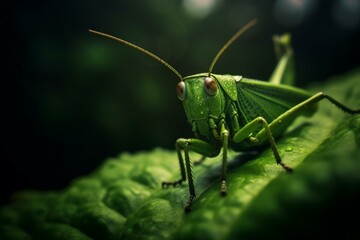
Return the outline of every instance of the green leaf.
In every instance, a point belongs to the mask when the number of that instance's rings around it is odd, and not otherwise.
[[[346,214],[353,214],[358,218],[360,187],[360,117],[343,113],[328,102],[324,101],[319,104],[318,112],[310,118],[300,116],[277,143],[282,158],[290,166],[295,168],[294,173],[289,174],[276,164],[270,148],[266,148],[260,152],[240,153],[230,152],[228,179],[228,196],[220,197],[220,157],[209,159],[199,166],[194,167],[195,184],[197,196],[190,214],[184,214],[183,208],[188,196],[187,184],[174,188],[161,189],[161,181],[177,180],[180,176],[176,152],[158,148],[148,152],[139,152],[135,154],[123,153],[115,158],[108,159],[92,174],[76,179],[65,190],[54,192],[26,191],[15,194],[13,203],[0,208],[0,239],[227,239],[276,238],[284,239],[312,237],[317,234],[323,237],[341,232],[344,237],[356,233],[356,228],[349,227],[351,222]],[[360,106],[360,69],[330,80],[325,84],[313,87],[314,92],[321,90],[354,109]],[[338,222],[346,222],[349,228],[341,228]],[[193,154],[191,159],[197,159],[199,155]]]

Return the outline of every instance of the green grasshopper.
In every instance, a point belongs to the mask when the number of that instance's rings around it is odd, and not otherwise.
[[[317,103],[322,100],[326,99],[345,112],[351,114],[360,113],[360,109],[356,110],[351,109],[327,95],[321,92],[314,94],[292,86],[294,77],[293,54],[290,44],[290,35],[274,36],[275,49],[279,59],[278,63],[268,83],[239,76],[213,74],[212,71],[215,64],[221,55],[228,47],[234,41],[244,32],[253,26],[257,22],[253,20],[238,31],[220,50],[212,62],[208,72],[188,76],[184,78],[170,65],[154,54],[136,45],[119,38],[103,33],[92,30],[89,31],[118,41],[136,49],[150,56],[163,64],[176,74],[181,79],[176,88],[178,97],[182,101],[187,118],[192,127],[195,138],[184,139],[180,137],[176,142],[176,148],[182,177],[176,181],[162,183],[162,187],[179,185],[188,179],[189,197],[184,207],[186,212],[190,211],[195,196],[195,191],[191,160],[189,156],[189,151],[193,151],[203,156],[199,162],[203,161],[207,157],[217,157],[222,150],[221,184],[220,189],[221,196],[227,194],[227,185],[226,181],[228,148],[230,147],[236,151],[244,151],[270,144],[273,153],[277,164],[281,165],[285,171],[291,172],[292,168],[286,165],[281,158],[274,139],[280,136],[297,117],[303,114],[310,115],[315,112]]]

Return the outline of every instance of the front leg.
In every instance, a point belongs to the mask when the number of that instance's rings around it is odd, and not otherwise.
[[[175,187],[177,185],[181,185],[182,183],[182,182],[186,181],[186,176],[185,167],[182,155],[181,150],[184,149],[184,145],[182,142],[185,140],[183,139],[178,139],[176,142],[175,146],[178,157],[180,169],[181,177],[179,180],[170,182],[162,182],[162,189],[171,185]]]
[[[196,195],[195,194],[194,180],[192,170],[192,164],[189,155],[190,150],[202,155],[206,157],[214,157],[218,155],[220,151],[218,147],[210,144],[202,140],[198,139],[178,139],[176,142],[176,149],[178,156],[180,166],[181,176],[182,176],[180,180],[172,182],[163,182],[161,186],[166,187],[170,185],[175,186],[182,183],[187,178],[189,186],[189,197],[187,202],[185,206],[185,211],[188,212],[191,210],[192,203]],[[184,150],[185,164],[183,158],[181,151]]]
[[[227,193],[226,175],[227,171],[227,159],[228,143],[229,131],[226,129],[224,121],[221,125],[221,137],[223,152],[222,162],[221,181],[221,187],[220,191],[221,195],[226,195]]]

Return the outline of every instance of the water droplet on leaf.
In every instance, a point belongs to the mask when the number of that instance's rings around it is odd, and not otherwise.
[[[288,147],[284,150],[287,152],[292,152],[293,150],[293,148],[292,147]]]

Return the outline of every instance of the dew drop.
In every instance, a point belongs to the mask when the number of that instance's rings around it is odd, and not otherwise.
[[[284,150],[287,152],[292,152],[293,150],[293,148],[292,147],[288,147]]]

